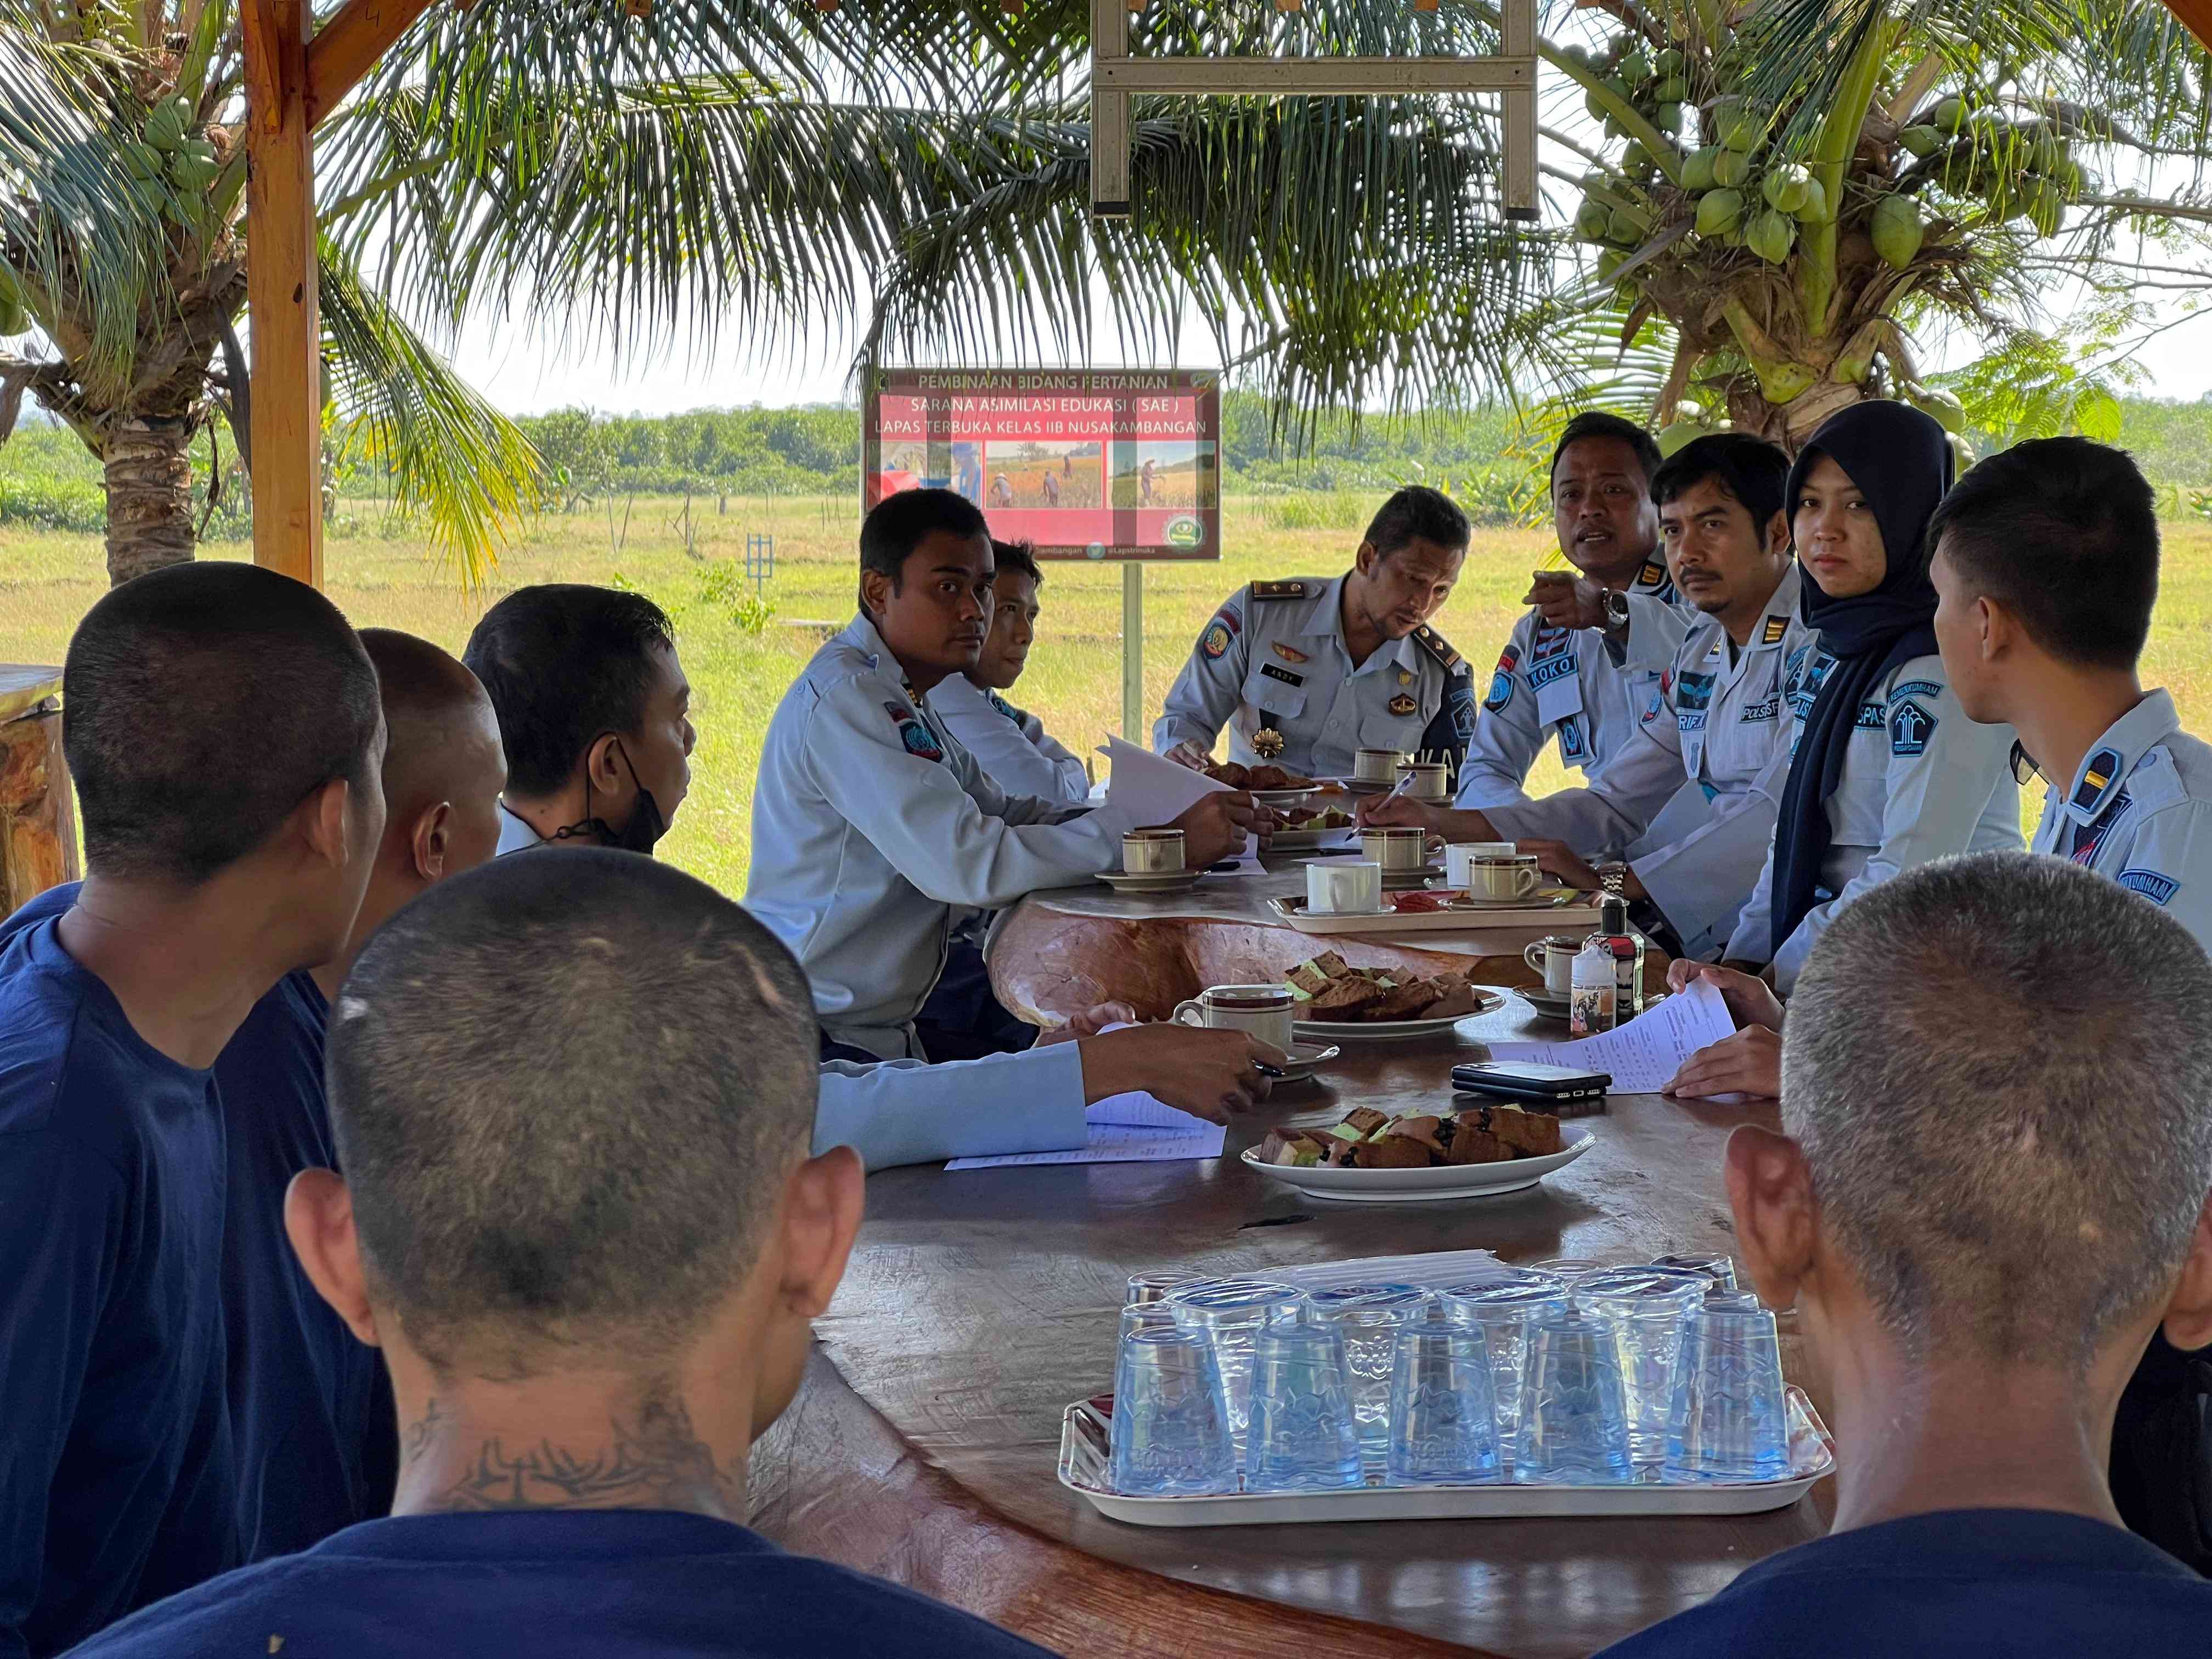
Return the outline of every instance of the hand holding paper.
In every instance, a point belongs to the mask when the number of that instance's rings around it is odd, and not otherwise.
[[[1626,1093],[1655,1093],[1665,1088],[1698,1051],[1735,1036],[1735,1028],[1720,991],[1700,981],[1612,1031],[1565,1042],[1511,1042],[1490,1044],[1492,1058],[1501,1060],[1528,1060],[1611,1073],[1613,1091]]]

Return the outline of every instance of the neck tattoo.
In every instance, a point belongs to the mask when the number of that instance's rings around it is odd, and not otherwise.
[[[697,1437],[682,1401],[649,1397],[629,1419],[611,1415],[604,1442],[590,1447],[557,1443],[549,1437],[511,1449],[497,1435],[479,1441],[470,1466],[455,1480],[425,1496],[424,1510],[477,1512],[594,1508],[649,1508],[688,1510],[736,1519],[745,1512],[742,1477],[733,1480],[718,1468],[711,1448]],[[458,1453],[455,1419],[434,1398],[403,1435],[403,1475],[443,1443]]]

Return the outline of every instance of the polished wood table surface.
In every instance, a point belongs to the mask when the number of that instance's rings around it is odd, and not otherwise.
[[[1519,1659],[1584,1654],[1712,1595],[1749,1563],[1825,1531],[1828,1486],[1790,1510],[1741,1518],[1490,1521],[1158,1530],[1108,1522],[1059,1486],[1054,1473],[1062,1407],[1110,1386],[1118,1310],[1129,1273],[1168,1266],[1235,1273],[1349,1257],[1480,1247],[1524,1263],[1561,1255],[1613,1261],[1731,1247],[1719,1158],[1729,1131],[1741,1121],[1774,1123],[1771,1106],[1718,1107],[1627,1095],[1585,1120],[1597,1144],[1537,1188],[1494,1199],[1397,1206],[1329,1205],[1276,1186],[1236,1160],[1272,1121],[1370,1103],[1393,1110],[1447,1101],[1449,1066],[1480,1054],[1481,1038],[1559,1034],[1515,1002],[1440,1039],[1353,1047],[1315,1084],[1280,1092],[1261,1120],[1234,1127],[1221,1160],[945,1172],[933,1166],[881,1172],[868,1181],[868,1216],[843,1287],[817,1328],[823,1354],[792,1414],[756,1458],[759,1525],[784,1543],[896,1577],[994,1617],[1064,1652],[1091,1654],[1424,1653],[1455,1646]],[[1785,1364],[1801,1382],[1799,1358],[1785,1328]]]

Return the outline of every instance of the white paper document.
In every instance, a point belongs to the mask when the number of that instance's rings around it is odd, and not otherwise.
[[[1221,792],[1226,787],[1200,772],[1166,759],[1118,737],[1109,738],[1103,750],[1112,767],[1107,798],[1115,807],[1129,811],[1132,823],[1145,826],[1170,825],[1206,793]]]
[[[1088,1142],[1084,1148],[953,1159],[943,1166],[949,1171],[1011,1166],[1200,1159],[1222,1156],[1226,1128],[1185,1113],[1146,1093],[1130,1093],[1108,1097],[1087,1107]]]
[[[1557,1042],[1504,1042],[1488,1044],[1493,1060],[1532,1061],[1611,1073],[1614,1092],[1648,1093],[1660,1091],[1692,1054],[1733,1034],[1735,1027],[1720,991],[1702,979],[1612,1031],[1583,1038]]]

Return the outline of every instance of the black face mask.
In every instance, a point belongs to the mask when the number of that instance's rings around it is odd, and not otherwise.
[[[592,836],[606,846],[649,855],[668,828],[653,793],[644,787],[619,739],[614,746],[632,774],[637,798],[629,821],[617,831],[591,811],[591,787],[586,776],[586,817],[577,823],[556,830],[552,840]]]

